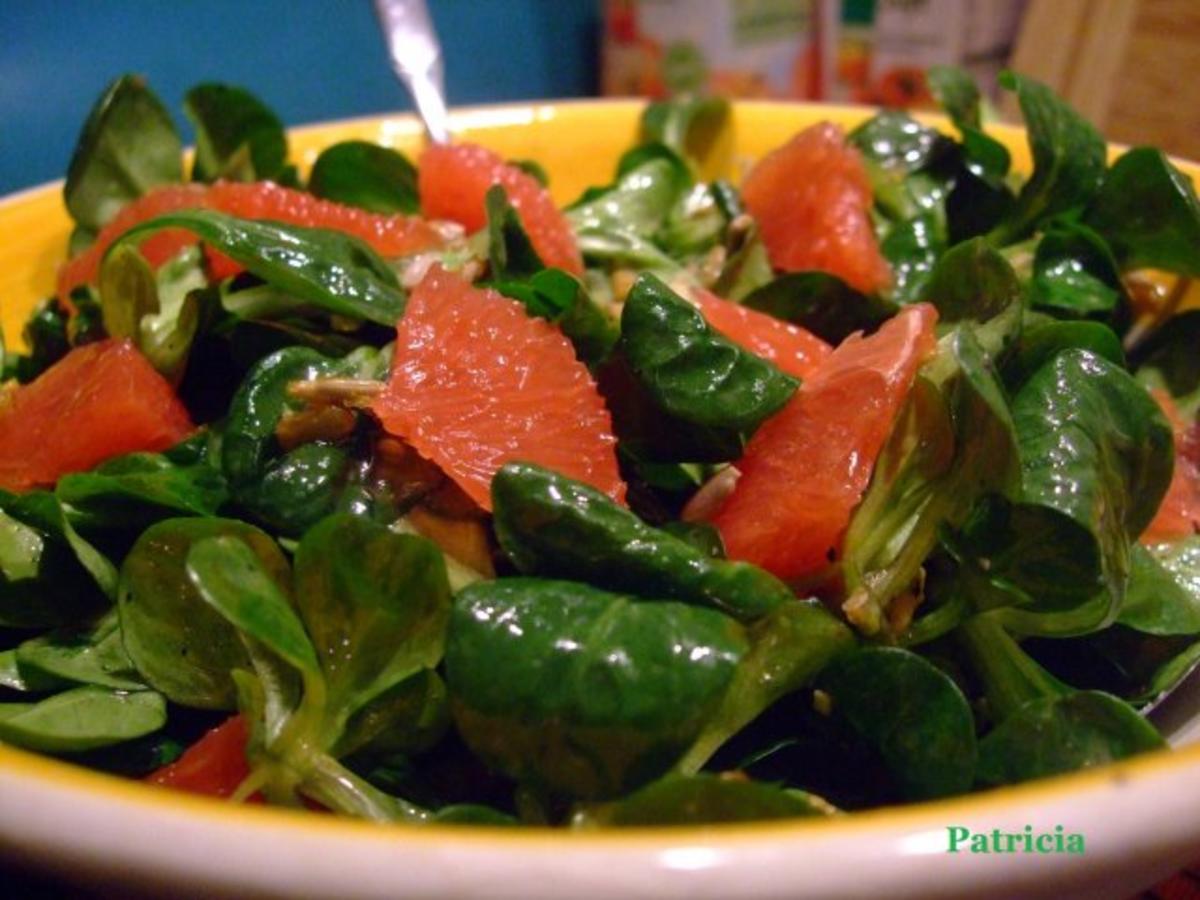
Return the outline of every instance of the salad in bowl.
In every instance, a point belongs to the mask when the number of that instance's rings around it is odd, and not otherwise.
[[[338,141],[298,169],[278,118],[243,88],[200,84],[184,100],[198,140],[187,156],[171,116],[141,78],[118,78],[85,122],[62,192],[75,226],[55,284],[3,358],[0,448],[0,742],[171,790],[388,822],[599,829],[814,817],[962,795],[1111,763],[1166,746],[1147,713],[1200,663],[1200,379],[1194,356],[1200,313],[1187,308],[1189,279],[1200,272],[1200,206],[1190,179],[1158,149],[1137,147],[1110,156],[1100,134],[1041,83],[1006,73],[1026,120],[1032,167],[1022,175],[982,120],[977,87],[958,69],[930,75],[948,124],[885,109],[850,129],[817,122],[736,171],[712,172],[731,119],[724,101],[693,98],[649,105],[609,180],[558,206],[540,164],[463,141],[427,147],[413,159],[375,142]]]

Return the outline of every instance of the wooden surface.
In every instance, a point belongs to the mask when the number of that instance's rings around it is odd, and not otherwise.
[[[1126,143],[1158,145],[1174,154],[1196,160],[1200,157],[1200,0],[1138,0],[1134,23],[1114,85],[1105,121],[1100,123],[1109,139]]]

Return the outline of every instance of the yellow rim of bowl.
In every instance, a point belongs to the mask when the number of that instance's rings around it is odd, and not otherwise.
[[[316,832],[334,838],[432,843],[507,844],[527,848],[561,849],[564,841],[610,847],[652,850],[682,841],[727,843],[803,837],[817,833],[888,831],[901,832],[946,825],[958,818],[1015,811],[1028,806],[1064,800],[1158,776],[1200,772],[1200,743],[1176,749],[1166,749],[1100,768],[1077,772],[1025,784],[906,806],[892,806],[833,817],[708,825],[638,827],[605,831],[577,831],[545,827],[466,826],[441,824],[382,827],[370,822],[277,807],[239,805],[128,780],[63,761],[0,745],[0,779],[12,776],[38,783],[49,791],[63,789],[78,791],[151,813],[170,815],[186,814],[197,819],[261,829]],[[467,107],[453,111],[454,130],[486,139],[487,132],[529,122],[541,115],[566,113],[582,121],[615,113],[624,118],[637,117],[644,101],[592,99]],[[421,128],[410,114],[350,118],[289,128],[294,157],[306,169],[318,148],[339,140],[389,129],[399,145],[420,145]],[[758,117],[790,112],[809,113],[818,110],[822,117],[849,129],[876,111],[864,106],[752,101],[735,104],[735,112]],[[1014,169],[1027,169],[1030,161],[1022,127],[997,123],[988,128],[1013,153]],[[62,181],[32,187],[0,199],[0,211],[61,189]],[[1174,160],[1195,182],[1200,176],[1200,165],[1186,160]],[[919,115],[920,120],[947,129],[944,117]],[[1110,160],[1123,149],[1117,145],[1109,145]]]

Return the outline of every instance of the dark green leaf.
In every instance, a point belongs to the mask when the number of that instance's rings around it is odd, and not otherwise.
[[[1024,500],[1061,511],[1094,533],[1103,550],[1110,585],[1123,582],[1128,570],[1128,541],[1139,535],[1154,516],[1172,475],[1172,431],[1157,405],[1127,372],[1084,350],[1066,350],[1031,378],[1013,400],[1012,410],[1021,448]]]
[[[276,115],[254,95],[240,87],[217,83],[202,83],[190,89],[184,97],[184,112],[196,130],[196,148],[192,180],[210,182],[219,179],[239,181],[279,180],[286,164],[287,141],[282,124]]]
[[[105,596],[111,599],[115,596],[117,577],[117,571],[111,562],[90,543],[78,534],[62,503],[55,495],[46,491],[39,490],[14,497],[4,504],[9,515],[55,541],[67,545],[78,564],[88,573]]]
[[[147,686],[137,673],[123,646],[118,616],[114,609],[89,629],[56,631],[24,642],[17,649],[17,662],[22,672],[119,690],[141,690]]]
[[[747,307],[768,313],[778,318],[803,327],[830,343],[837,344],[856,331],[872,332],[899,309],[894,303],[879,297],[863,295],[835,276],[823,272],[811,271],[784,274],[748,294],[742,301]]]
[[[448,694],[444,683],[434,669],[424,669],[376,695],[347,719],[340,737],[329,751],[339,759],[353,753],[380,754],[409,753],[416,754],[430,749],[444,736],[450,724]]]
[[[327,685],[331,735],[341,734],[347,720],[373,699],[423,669],[431,669],[441,661],[450,606],[450,592],[441,553],[435,545],[419,537],[399,534],[357,516],[337,515],[325,519],[304,534],[295,556],[295,589],[297,609],[316,652]]]
[[[1109,168],[1099,193],[1086,213],[1084,221],[1103,236],[1125,269],[1145,267],[1158,268],[1190,276],[1200,276],[1200,201],[1190,178],[1173,165],[1159,149],[1140,147],[1128,151]]]
[[[1169,325],[1153,333],[1137,352],[1137,379],[1149,388],[1162,390],[1172,397],[1181,414],[1189,421],[1200,411],[1200,355],[1195,352],[1200,343],[1200,310],[1187,310],[1169,320]]]
[[[413,214],[419,211],[416,169],[406,157],[394,150],[366,141],[344,141],[326,148],[318,157],[312,168],[308,185],[309,191],[317,196],[384,214],[401,213]]]
[[[0,511],[0,625],[22,628],[69,625],[88,620],[105,606],[105,597],[92,576],[79,562],[70,545],[53,530],[27,523],[6,511]],[[0,505],[11,507],[11,500]]]
[[[1162,738],[1149,723],[1126,704],[1113,696],[1096,691],[1083,691],[1064,696],[1031,701],[1003,722],[980,742],[978,780],[985,785],[1010,784],[1101,765],[1167,746]]]
[[[922,125],[902,110],[888,109],[880,112],[849,133],[847,140],[860,150],[867,159],[890,170],[911,174],[926,168],[946,154],[955,152],[953,142],[932,128]]]
[[[250,667],[247,654],[234,629],[200,597],[186,575],[185,560],[193,544],[214,536],[236,536],[251,545],[278,585],[288,584],[288,565],[274,541],[247,523],[224,519],[190,518],[166,520],[147,528],[127,556],[121,570],[119,608],[125,648],[143,678],[177,704],[204,708],[227,709],[234,707],[235,693],[229,672]]]
[[[303,673],[315,672],[319,666],[315,651],[299,618],[272,572],[265,567],[254,549],[238,538],[226,535],[202,538],[191,545],[186,558],[186,574],[199,596],[239,630],[263,645]]]
[[[896,648],[864,648],[838,657],[821,674],[818,685],[832,696],[835,714],[845,718],[857,732],[876,747],[905,797],[914,801],[965,793],[974,781],[976,757],[975,724],[969,705],[954,681],[932,664],[916,654]]]
[[[362,240],[342,232],[281,224],[276,222],[240,219],[211,210],[196,209],[176,212],[151,219],[130,229],[109,249],[109,255],[128,242],[139,241],[161,229],[177,227],[189,230],[263,280],[286,293],[331,313],[393,326],[403,313],[406,299],[393,270]]]
[[[988,234],[989,240],[998,245],[1006,244],[1025,236],[1039,223],[1054,215],[1082,210],[1098,191],[1104,175],[1106,156],[1106,145],[1095,128],[1070,107],[1046,85],[1012,72],[1005,72],[1000,77],[1000,85],[1016,93],[1025,122],[1034,166],[1033,174],[1020,192],[1015,209]]]
[[[1065,697],[1072,693],[1072,689],[1054,677],[1028,655],[999,622],[997,614],[988,613],[968,619],[956,632],[959,644],[965,649],[967,659],[986,699],[985,711],[992,722],[1002,722],[1015,715],[1028,704]]]
[[[690,776],[670,776],[652,783],[621,800],[577,811],[572,821],[573,827],[582,828],[714,824],[829,815],[832,810],[828,805],[810,798],[800,792],[781,789],[765,783],[728,779],[708,773]]]
[[[855,640],[850,630],[815,600],[794,600],[779,606],[746,628],[751,647],[739,663],[732,682],[723,699],[677,767],[677,772],[692,773],[698,771],[719,748],[781,698],[804,687],[836,657],[854,648]]]
[[[1200,634],[1200,538],[1191,537],[1172,544],[1149,548],[1136,545],[1132,549],[1130,579],[1117,623],[1145,633],[1159,635]]]
[[[1004,365],[1003,373],[1006,384],[1013,390],[1019,389],[1030,377],[1063,350],[1076,349],[1084,350],[1123,368],[1126,362],[1120,339],[1113,330],[1101,322],[1058,320],[1035,314],[1028,316],[1016,352]]]
[[[575,579],[609,589],[709,606],[743,620],[755,619],[781,604],[795,602],[793,592],[774,576],[748,563],[716,559],[679,538],[643,523],[636,515],[593,488],[540,467],[524,463],[508,463],[492,479],[494,524],[500,545],[523,573]]]
[[[927,79],[932,92],[960,132],[968,161],[978,167],[981,173],[997,178],[1006,174],[1010,164],[1010,156],[1004,145],[989,136],[982,130],[981,107],[981,96],[973,77],[963,69],[950,66],[931,66],[927,73]]]
[[[925,297],[938,308],[940,325],[967,321],[985,323],[1011,308],[1021,298],[1021,287],[1012,265],[984,239],[976,238],[957,245],[945,252],[937,261],[925,289]]]
[[[69,506],[91,527],[145,525],[170,515],[213,516],[221,508],[228,494],[224,478],[207,460],[180,465],[161,454],[135,453],[109,460],[89,472],[68,474],[59,479],[55,491],[60,500]]]
[[[487,217],[488,253],[491,276],[494,280],[519,279],[527,278],[544,269],[545,265],[535,249],[518,213],[510,202],[503,186],[497,184],[488,189],[485,199],[485,208]]]
[[[574,583],[524,578],[509,578],[467,586],[456,598],[446,650],[446,673],[459,732],[486,763],[525,783],[584,799],[602,799],[620,794],[663,774],[694,738],[732,681],[737,663],[746,651],[745,637],[737,623],[714,611],[671,602],[641,602]]]
[[[788,401],[799,384],[769,363],[744,350],[708,326],[702,315],[651,274],[640,275],[626,300],[622,313],[620,345],[636,377],[663,410],[674,416],[699,425],[741,431],[751,431]]]
[[[126,74],[113,82],[93,107],[84,125],[71,159],[64,188],[64,200],[73,219],[81,226],[98,232],[125,205],[156,186],[182,181],[182,144],[169,114],[141,77]]]
[[[1114,317],[1124,299],[1124,291],[1115,262],[1107,246],[1099,236],[1083,226],[1055,226],[1045,234],[1037,244],[1030,287],[1030,297],[1033,306],[1059,316],[1072,318],[1095,317],[1106,319]]]
[[[619,337],[618,323],[594,302],[581,282],[564,271],[552,268],[536,272],[526,281],[502,282],[494,286],[500,292],[523,303],[530,313],[555,323],[572,343],[580,360],[591,367],[598,365],[608,357]]]
[[[22,335],[25,344],[29,349],[28,355],[16,358],[16,371],[18,379],[22,384],[31,381],[69,352],[70,346],[67,336],[67,326],[68,314],[55,298],[51,298],[35,307],[26,322]]]
[[[933,215],[922,214],[896,223],[888,232],[880,244],[880,249],[890,266],[893,278],[889,298],[901,304],[918,302],[928,297],[928,285],[934,268],[945,247],[944,228]]]
[[[161,695],[150,691],[122,692],[85,684],[36,703],[0,703],[0,741],[33,750],[49,753],[79,752],[122,742],[154,732],[166,724],[166,705]]]

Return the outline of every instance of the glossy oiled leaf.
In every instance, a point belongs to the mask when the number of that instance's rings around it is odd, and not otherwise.
[[[1151,548],[1135,545],[1132,550],[1130,579],[1117,623],[1145,633],[1159,635],[1200,635],[1200,538],[1190,537],[1174,543]]]
[[[1096,129],[1044,84],[1012,72],[1004,72],[1000,78],[1001,85],[1016,93],[1025,123],[1034,164],[1033,174],[1022,188],[1013,211],[988,234],[989,240],[999,245],[1006,244],[1024,236],[1043,220],[1055,215],[1083,209],[1097,192],[1104,176],[1106,148],[1104,141]]]
[[[235,629],[216,611],[203,601],[186,574],[185,561],[193,544],[214,536],[235,536],[253,548],[278,585],[288,584],[288,565],[275,543],[266,534],[245,523],[229,519],[189,518],[165,520],[145,530],[124,561],[118,598],[124,645],[140,674],[150,685],[178,704],[203,708],[228,709],[234,707],[235,693],[229,672],[236,668],[248,669],[250,662]]]
[[[652,275],[641,274],[626,300],[622,313],[620,346],[635,376],[662,409],[675,417],[700,425],[742,431],[752,430],[786,403],[798,386],[797,380],[776,369],[773,365],[738,346],[711,328],[697,309]]]
[[[1140,146],[1128,151],[1109,168],[1099,193],[1087,211],[1084,221],[1103,236],[1125,269],[1152,267],[1191,276],[1200,276],[1200,201],[1190,178],[1173,165],[1161,150]]]
[[[347,719],[373,699],[420,670],[433,668],[441,661],[450,606],[450,591],[441,554],[436,546],[423,538],[399,534],[355,515],[329,516],[305,533],[296,552],[294,581],[297,610],[310,638],[326,683],[336,734]]]
[[[1067,227],[1056,227],[1048,231],[1037,244],[1030,287],[1030,298],[1034,307],[1062,317],[1076,318],[1091,317],[1104,319],[1115,316],[1124,298],[1124,292],[1115,261],[1103,240],[1091,230],[1078,225]]]
[[[345,450],[336,444],[305,443],[277,457],[276,427],[289,406],[287,388],[293,382],[341,373],[340,364],[309,348],[288,347],[261,359],[249,372],[230,403],[221,449],[221,465],[234,499],[269,526],[296,537],[336,508],[350,486],[347,477],[351,462]]]
[[[69,164],[64,191],[64,198],[68,211],[79,226],[96,232],[124,206],[156,186],[182,181],[182,144],[169,114],[141,77],[125,74],[113,82],[93,107],[83,128]]]
[[[828,805],[810,798],[801,792],[782,789],[765,783],[725,778],[708,773],[689,776],[671,776],[652,783],[617,802],[581,809],[572,819],[573,827],[580,828],[714,824],[829,815],[832,810]]]
[[[136,453],[109,460],[89,472],[68,474],[59,480],[54,493],[80,515],[91,526],[126,526],[136,523],[146,524],[171,515],[213,516],[227,499],[228,492],[224,476],[206,460],[181,464],[162,454]]]
[[[0,703],[0,742],[48,753],[80,752],[137,738],[158,730],[166,723],[166,705],[161,695],[151,691],[123,692],[87,685],[54,695],[37,703]]]
[[[317,196],[366,209],[378,213],[415,213],[419,211],[416,169],[406,157],[394,150],[371,142],[354,140],[337,143],[323,150],[313,165],[307,189]]]
[[[848,134],[848,141],[860,150],[866,158],[888,169],[911,174],[927,167],[940,156],[954,152],[953,142],[933,128],[922,125],[902,110],[888,109],[880,112]]]
[[[889,263],[893,278],[891,288],[888,293],[889,299],[902,304],[923,301],[928,295],[928,285],[935,266],[945,247],[944,226],[935,215],[921,214],[895,223],[880,244],[880,250]],[[935,202],[942,202],[940,197]]]
[[[1006,385],[1012,390],[1018,390],[1036,372],[1063,350],[1072,349],[1085,350],[1118,366],[1125,368],[1125,358],[1120,339],[1112,329],[1103,323],[1091,321],[1059,320],[1029,312],[1016,351],[1003,365],[1003,374]]]
[[[124,649],[117,612],[113,609],[90,628],[57,631],[25,641],[16,649],[16,662],[23,672],[79,683],[96,685],[121,690],[140,690],[146,687]]]
[[[540,270],[524,281],[502,281],[494,286],[499,292],[520,301],[531,314],[552,321],[572,343],[580,360],[590,367],[595,367],[607,358],[619,339],[619,329],[616,321],[596,304],[580,281],[560,269],[551,268]]]
[[[1014,399],[1012,408],[1021,452],[1024,501],[1058,510],[1092,532],[1103,553],[1106,575],[1111,589],[1118,593],[1128,571],[1128,541],[1140,534],[1154,516],[1171,478],[1173,461],[1171,429],[1156,404],[1130,375],[1102,358],[1081,350],[1066,350],[1030,378]]]
[[[1096,691],[1082,691],[1063,696],[1029,701],[980,741],[978,780],[985,785],[1010,784],[1101,765],[1164,747],[1165,743],[1154,727],[1126,704],[1113,696]]]
[[[15,519],[33,528],[56,543],[60,543],[69,548],[77,565],[82,567],[93,580],[102,593],[110,599],[115,596],[117,581],[117,570],[109,559],[78,533],[61,500],[50,492],[38,490],[12,498],[5,505],[6,511]]]
[[[674,269],[677,264],[653,241],[674,203],[692,183],[686,166],[677,155],[662,145],[652,144],[637,148],[622,158],[615,182],[609,186],[590,190],[565,211],[585,258],[600,261],[610,261],[646,267]]]
[[[113,253],[124,243],[141,240],[165,228],[185,228],[271,285],[326,312],[393,326],[403,312],[406,299],[393,270],[363,240],[343,232],[232,217],[212,210],[197,209],[171,213],[147,221],[126,232],[108,253]]]
[[[819,686],[831,695],[835,714],[846,719],[857,732],[875,746],[906,798],[919,801],[968,791],[974,779],[976,757],[975,722],[969,705],[952,679],[917,654],[896,648],[864,648],[837,658],[821,674]]]
[[[751,647],[740,661],[732,683],[719,706],[709,718],[697,739],[677,766],[677,772],[692,773],[698,771],[724,743],[732,738],[781,698],[806,686],[834,659],[856,646],[851,630],[815,600],[793,600],[776,608],[746,628]]]
[[[69,545],[50,530],[28,524],[5,511],[0,511],[0,625],[22,628],[68,625],[92,617],[105,606],[105,597],[93,578],[79,562]]]
[[[608,589],[714,607],[739,619],[751,620],[795,599],[791,589],[772,575],[750,564],[716,558],[668,532],[649,526],[632,512],[590,487],[533,464],[509,463],[494,476],[492,483],[494,526],[502,548],[522,572],[550,577],[575,579]]]
[[[302,672],[315,672],[319,664],[314,649],[299,618],[272,573],[262,563],[255,551],[243,540],[230,536],[213,536],[196,541],[187,552],[186,575],[199,596],[237,629],[263,645]]]
[[[218,83],[204,83],[192,87],[184,97],[184,112],[196,130],[196,149],[192,175],[193,180],[209,182],[219,179],[239,181],[281,180],[287,157],[287,141],[282,124],[276,115],[255,96],[241,87]]]
[[[446,651],[446,676],[460,733],[480,758],[519,781],[576,797],[601,799],[617,795],[661,775],[694,738],[731,683],[738,662],[748,648],[740,626],[715,611],[667,601],[645,602],[570,582],[520,578],[471,584],[456,597]]]

